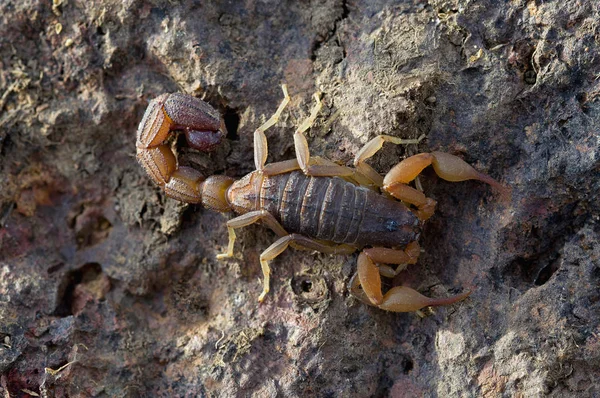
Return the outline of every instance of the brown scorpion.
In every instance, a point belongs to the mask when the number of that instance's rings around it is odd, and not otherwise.
[[[232,257],[236,235],[234,230],[260,221],[280,237],[259,256],[264,279],[259,301],[263,301],[269,291],[270,271],[269,263],[289,246],[332,254],[347,254],[361,249],[357,262],[357,271],[350,281],[350,292],[360,300],[384,310],[400,312],[416,311],[427,306],[449,305],[467,297],[470,292],[439,299],[429,298],[406,286],[394,286],[383,295],[380,276],[393,277],[407,265],[416,263],[421,250],[417,242],[424,221],[433,215],[436,202],[408,184],[427,166],[432,165],[437,175],[447,181],[481,180],[503,193],[507,189],[490,177],[477,171],[458,157],[443,152],[421,153],[407,158],[396,165],[383,177],[365,162],[377,152],[385,142],[397,144],[415,144],[420,140],[406,140],[386,135],[379,135],[368,142],[356,155],[353,168],[339,165],[328,160],[310,155],[305,133],[313,124],[322,105],[319,94],[315,94],[316,103],[309,116],[294,132],[296,159],[267,164],[267,143],[265,131],[276,123],[290,99],[286,88],[283,84],[284,99],[275,113],[254,132],[254,158],[256,170],[237,180],[220,174],[206,177],[193,168],[179,165],[169,143],[169,136],[176,131],[183,131],[190,147],[206,152],[217,146],[226,135],[225,123],[216,110],[200,99],[184,94],[163,94],[150,102],[137,131],[137,158],[150,176],[171,198],[190,203],[201,203],[204,207],[221,212],[233,212],[239,215],[227,222],[229,240],[226,252],[218,255],[218,259]],[[395,271],[389,264],[398,265]]]

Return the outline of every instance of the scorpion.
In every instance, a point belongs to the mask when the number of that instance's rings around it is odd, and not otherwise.
[[[171,136],[179,131],[184,133],[189,146],[200,151],[209,151],[218,146],[227,133],[224,121],[213,107],[196,97],[180,93],[164,94],[150,101],[137,132],[137,159],[155,183],[164,189],[167,196],[188,203],[200,203],[206,208],[221,212],[233,212],[238,215],[226,222],[229,239],[226,252],[217,255],[217,260],[233,257],[236,229],[260,222],[278,234],[278,239],[259,255],[264,284],[258,301],[262,303],[269,291],[271,270],[268,264],[290,246],[330,254],[347,254],[360,250],[357,261],[357,271],[349,282],[350,293],[364,303],[387,311],[402,312],[418,311],[425,307],[453,304],[467,297],[471,291],[445,298],[429,298],[406,286],[396,286],[383,293],[381,277],[393,278],[409,264],[416,264],[420,251],[418,241],[424,222],[433,215],[436,202],[421,191],[408,185],[430,164],[440,178],[453,182],[475,179],[488,184],[501,193],[507,188],[484,173],[478,171],[457,156],[442,152],[420,153],[402,160],[383,176],[365,162],[386,144],[417,144],[421,139],[409,140],[387,135],[379,135],[367,142],[354,158],[353,167],[344,166],[310,154],[305,132],[313,125],[322,106],[319,92],[314,96],[316,103],[309,115],[298,127],[293,135],[296,159],[267,164],[268,149],[265,131],[276,124],[290,100],[286,85],[282,85],[284,98],[275,113],[255,130],[253,137],[255,170],[237,180],[225,175],[213,175],[206,178],[196,168],[180,165],[172,149]]]

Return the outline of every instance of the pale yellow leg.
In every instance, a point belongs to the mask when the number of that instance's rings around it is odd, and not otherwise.
[[[228,247],[226,253],[217,254],[217,259],[222,259],[232,257],[233,253],[234,243],[236,238],[235,229],[247,226],[256,222],[261,221],[268,227],[280,236],[284,236],[288,234],[277,220],[276,220],[274,216],[265,210],[259,210],[250,212],[234,218],[228,221],[227,225],[229,237]]]
[[[268,148],[266,136],[264,132],[277,123],[284,109],[290,101],[287,89],[287,85],[283,84],[282,89],[284,94],[284,98],[277,110],[267,121],[256,129],[254,133],[254,157],[256,170],[263,170],[268,154]]]
[[[296,170],[301,169],[300,168],[296,159],[292,159],[284,161],[267,164],[264,166],[263,171],[264,175],[269,176],[288,173]]]
[[[235,243],[236,235],[234,229],[234,228],[227,226],[228,232],[228,236],[229,238],[228,245],[226,253],[223,253],[217,254],[216,258],[219,260],[232,257],[233,255],[234,241]]]
[[[311,159],[308,143],[304,133],[313,125],[322,106],[320,98],[320,93],[316,93],[314,96],[316,103],[311,112],[310,116],[304,121],[300,125],[294,134],[295,151],[299,167],[306,175],[315,176],[350,176],[354,174],[354,170],[344,166],[338,165],[330,161],[324,161],[323,159],[315,160]]]
[[[286,249],[290,245],[297,248],[314,250],[330,254],[343,254],[350,253],[356,250],[354,247],[347,245],[332,245],[320,242],[302,235],[296,234],[291,234],[280,238],[265,250],[260,256],[260,262],[263,275],[263,290],[259,297],[258,301],[262,302],[268,293],[270,284],[270,277],[271,271],[268,262],[274,259]]]

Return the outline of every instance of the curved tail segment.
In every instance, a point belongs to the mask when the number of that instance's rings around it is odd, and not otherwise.
[[[184,202],[193,203],[201,203],[204,178],[200,172],[192,168],[179,165],[169,142],[171,135],[176,131],[182,131],[185,135],[189,146],[203,152],[213,150],[227,134],[224,122],[216,110],[200,99],[182,93],[162,94],[150,102],[138,128],[136,144],[137,150],[137,159],[157,185],[163,188],[168,196]]]

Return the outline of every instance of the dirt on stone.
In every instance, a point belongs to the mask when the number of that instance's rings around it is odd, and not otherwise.
[[[444,0],[390,2],[381,0],[269,1],[15,1],[0,2],[0,397],[174,396],[227,397],[399,397],[600,396],[600,204],[600,62],[600,6],[593,0],[540,1]],[[419,145],[387,146],[369,163],[383,174],[402,159],[419,152],[451,152],[511,188],[511,197],[501,197],[481,182],[448,183],[427,170],[420,180],[427,195],[438,201],[437,211],[424,227],[421,258],[390,282],[412,286],[430,297],[444,297],[469,289],[474,291],[466,301],[429,311],[427,318],[386,312],[362,304],[348,294],[348,281],[355,271],[356,255],[332,256],[289,249],[272,263],[271,292],[263,304],[256,302],[261,290],[260,254],[276,237],[260,225],[239,230],[235,257],[225,262],[214,259],[227,245],[226,216],[169,199],[149,179],[135,160],[135,131],[149,100],[165,92],[184,92],[206,100],[222,113],[229,132],[225,143],[209,155],[180,147],[180,159],[206,173],[240,177],[253,170],[252,133],[281,103],[281,83],[287,83],[292,101],[277,125],[268,131],[269,162],[294,158],[292,132],[313,106],[312,94],[320,91],[325,105],[308,136],[311,153],[349,166],[360,147],[377,134],[424,139]]]

